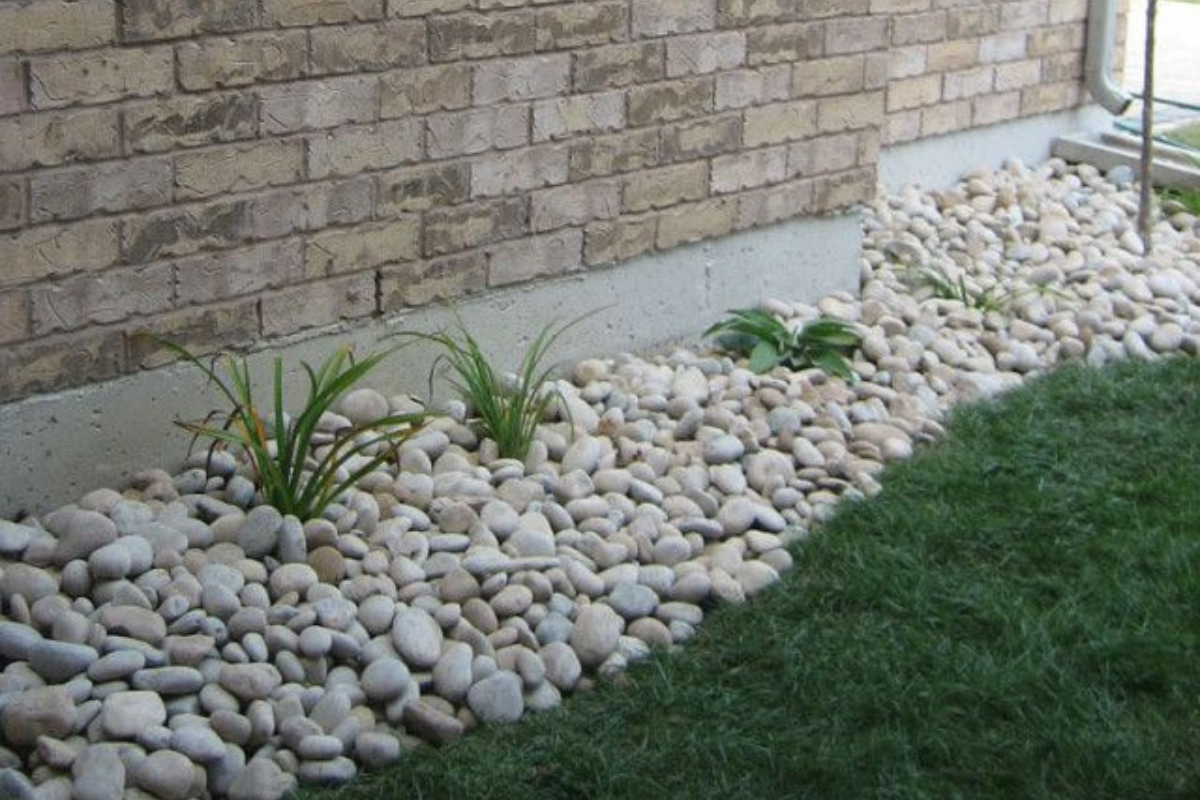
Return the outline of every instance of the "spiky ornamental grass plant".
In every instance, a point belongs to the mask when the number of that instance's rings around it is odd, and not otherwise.
[[[289,421],[284,408],[283,359],[274,358],[272,380],[272,414],[269,420],[256,404],[248,361],[229,354],[216,355],[211,366],[180,345],[155,337],[149,337],[166,349],[198,367],[232,405],[229,411],[213,411],[200,422],[176,422],[196,439],[211,439],[213,449],[223,444],[240,447],[250,463],[264,501],[283,513],[305,520],[320,516],[330,503],[394,455],[396,447],[423,427],[428,414],[417,413],[390,415],[340,431],[326,453],[318,459],[312,452],[311,441],[321,418],[336,402],[393,351],[383,351],[356,361],[348,347],[338,348],[314,370],[306,361],[301,364],[308,380],[308,396],[300,413]],[[358,458],[368,459],[355,465]]]
[[[750,370],[762,374],[780,365],[794,370],[816,367],[830,374],[851,382],[857,378],[848,359],[863,341],[852,324],[833,318],[823,318],[806,323],[801,329],[794,331],[770,313],[759,309],[730,310],[730,318],[714,324],[703,333],[704,337],[713,337],[724,350],[748,357]]]

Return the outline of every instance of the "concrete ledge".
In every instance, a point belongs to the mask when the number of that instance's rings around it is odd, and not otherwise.
[[[965,173],[979,167],[998,167],[1008,158],[1018,158],[1028,164],[1035,164],[1050,158],[1053,141],[1060,135],[1083,131],[1090,132],[1110,128],[1112,117],[1097,106],[1086,106],[1078,109],[1013,121],[888,147],[882,152],[879,167],[879,182],[889,190],[894,191],[910,185],[932,188],[945,187],[957,182]]]
[[[514,366],[529,338],[551,319],[567,319],[592,309],[604,309],[572,331],[551,356],[562,361],[659,347],[694,338],[727,308],[752,305],[768,297],[812,300],[835,290],[857,290],[862,233],[856,214],[836,217],[798,220],[634,260],[624,264],[462,300],[457,308],[470,328],[502,365]],[[48,510],[101,486],[122,487],[133,472],[153,467],[178,468],[187,445],[187,436],[171,423],[178,419],[196,419],[222,404],[196,368],[175,365],[102,384],[0,405],[0,517]],[[391,344],[400,330],[433,331],[452,322],[450,308],[434,305],[355,327],[325,331],[289,342],[275,343],[251,356],[256,375],[266,375],[270,358],[280,354],[289,365],[320,361],[338,344],[351,343],[362,353]],[[391,357],[367,382],[382,391],[424,394],[435,351],[426,344],[414,344]],[[299,373],[287,376],[297,403],[304,397]]]

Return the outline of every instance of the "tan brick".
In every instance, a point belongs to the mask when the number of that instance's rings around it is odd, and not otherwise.
[[[181,199],[196,199],[212,197],[221,194],[241,192],[298,182],[304,176],[304,152],[303,141],[265,141],[232,145],[181,154],[175,158],[177,197]]]
[[[817,106],[815,102],[802,100],[747,109],[745,113],[743,133],[744,144],[748,147],[755,147],[807,138],[817,131]]]
[[[982,66],[971,69],[948,73],[945,76],[943,97],[946,101],[972,97],[990,92],[993,88],[995,75],[995,68],[991,66]]]
[[[425,305],[432,302],[449,300],[482,290],[486,287],[487,273],[487,256],[482,250],[445,257],[385,267],[380,270],[380,299],[382,310],[386,311],[406,307]]]
[[[435,159],[479,153],[491,149],[509,149],[529,143],[529,108],[522,106],[500,106],[498,107],[439,114],[429,117],[426,122],[426,148],[428,156]]]
[[[628,123],[633,126],[661,123],[702,116],[713,109],[714,93],[714,80],[710,75],[645,86],[637,86],[629,89]]]
[[[0,118],[0,173],[21,170],[37,166],[52,166],[74,161],[89,161],[118,155],[120,151],[120,127],[118,113],[114,108],[102,108],[32,114]]]
[[[992,6],[952,8],[947,11],[947,36],[951,39],[963,39],[988,35],[996,32],[999,27],[999,4],[989,4]],[[1054,0],[1056,4],[1060,0]]]
[[[707,196],[709,177],[708,163],[696,162],[632,173],[625,177],[623,191],[623,209],[632,213],[667,207],[682,202],[701,199]]]
[[[947,15],[944,9],[925,13],[896,15],[892,21],[891,45],[903,46],[941,41],[947,37]]]
[[[927,52],[927,67],[930,71],[939,72],[968,68],[977,65],[980,59],[980,42],[975,40],[958,41],[934,44],[929,46]]]
[[[324,327],[371,316],[377,309],[375,273],[365,273],[284,288],[267,293],[261,299],[262,329],[265,336],[285,335],[316,327]]]
[[[819,137],[791,145],[788,150],[787,176],[791,178],[798,177],[811,177],[821,173],[843,171],[871,161],[864,152],[863,132],[853,132]]]
[[[31,393],[71,387],[116,377],[124,368],[124,343],[120,333],[113,331],[97,331],[51,337],[0,349],[0,400],[14,399]]]
[[[372,126],[344,127],[308,138],[308,174],[310,178],[318,179],[336,175],[348,176],[362,172],[395,167],[420,160],[421,154],[421,126],[419,120],[409,118],[382,122]]]
[[[391,215],[453,205],[466,201],[469,194],[470,173],[468,165],[464,162],[451,164],[429,165],[391,171],[380,176],[378,180],[378,214]]]
[[[667,249],[681,245],[727,235],[734,229],[737,211],[737,201],[733,198],[722,198],[699,203],[680,206],[664,211],[659,218],[656,244],[659,249]]]
[[[6,235],[0,235],[0,263],[5,266],[0,272],[0,287],[7,287],[47,278],[52,278],[89,270],[100,270],[117,263],[119,256],[119,225],[113,219],[96,219],[66,225],[41,226]]]
[[[929,10],[933,5],[932,0],[870,0],[870,11],[874,14],[910,14]]]
[[[886,88],[889,77],[889,58],[887,53],[870,53],[865,55],[863,69],[864,88],[869,90]]]
[[[378,223],[371,223],[350,228],[336,228],[316,233],[307,240],[304,251],[304,272],[307,280],[371,269],[384,265],[419,259],[421,254],[421,231],[419,218],[413,215]]]
[[[583,230],[569,227],[552,233],[537,235],[514,242],[507,242],[488,249],[488,287],[498,287],[526,281],[539,277],[562,274],[582,268],[583,240]]]
[[[929,74],[917,77],[895,80],[889,83],[887,89],[887,111],[891,112],[921,107],[934,104],[941,100],[943,79],[942,74]]]
[[[693,160],[736,151],[740,145],[742,128],[740,115],[733,114],[665,126],[661,133],[661,152],[663,163]]]
[[[1000,94],[993,94],[977,97],[973,101],[972,124],[976,126],[988,125],[1017,118],[1020,114],[1021,96],[1019,91],[1012,91]]]
[[[669,38],[666,45],[666,68],[668,77],[679,77],[735,69],[745,64],[747,51],[746,36],[741,30]]]
[[[313,75],[385,70],[394,67],[419,65],[424,62],[425,42],[425,28],[420,22],[401,20],[384,21],[339,27],[321,27],[310,30],[311,70]]]
[[[810,213],[813,205],[813,182],[808,180],[799,180],[741,194],[737,198],[738,207],[735,228],[739,230],[768,225]]]
[[[713,159],[711,169],[711,190],[714,195],[726,194],[781,181],[786,177],[787,167],[787,149],[783,147],[767,149],[734,154]]]
[[[1049,4],[1048,13],[1048,23],[1055,24],[1073,22],[1082,22],[1087,19],[1088,9],[1088,0],[1055,0]]]
[[[573,181],[631,171],[657,165],[659,161],[659,135],[657,129],[624,132],[606,136],[593,137],[570,144],[570,177]]]
[[[1031,56],[1041,56],[1057,54],[1072,51],[1082,51],[1084,47],[1084,30],[1082,26],[1072,24],[1038,29],[1029,33],[1027,53]]]
[[[893,144],[911,141],[921,137],[921,119],[922,113],[919,109],[914,111],[893,113],[889,114],[886,120],[884,132],[884,139],[888,144]]]
[[[823,133],[841,131],[882,125],[885,114],[884,92],[872,92],[835,98],[824,99],[818,102],[818,128]]]
[[[585,233],[584,260],[590,266],[625,261],[653,250],[657,232],[657,218],[652,216],[637,218],[628,217],[587,225]]]
[[[249,226],[248,237],[254,241],[279,238],[299,232],[320,230],[330,226],[351,224],[371,219],[375,206],[373,175],[363,175],[341,180],[277,189],[250,197],[248,207]]]
[[[71,50],[105,46],[116,42],[116,13],[113,0],[31,0],[27,2],[6,2],[0,6],[0,53],[25,53],[56,50]]]
[[[6,345],[26,340],[31,336],[30,306],[28,292],[19,291],[0,292],[0,345]]]
[[[813,196],[814,210],[822,213],[841,209],[870,200],[875,195],[876,185],[876,170],[871,167],[830,175],[825,175],[813,180]]]
[[[1048,7],[1052,4],[1046,0],[1023,0],[1019,2],[1006,2],[1001,5],[1001,27],[1006,30],[1025,29],[1044,25],[1048,18]]]
[[[593,2],[578,3],[539,10],[536,16],[536,46],[538,50],[577,48],[593,45],[601,45],[625,40],[628,27],[627,6],[625,2]]]
[[[187,257],[173,262],[179,305],[205,304],[232,298],[248,296],[269,288],[280,288],[302,281],[305,276],[302,244],[297,238],[232,251]]]
[[[30,214],[33,222],[76,219],[99,213],[115,213],[163,205],[171,201],[173,180],[171,161],[165,158],[145,158],[134,160],[35,172],[30,178]]]
[[[807,61],[795,65],[793,77],[793,90],[796,97],[809,97],[851,93],[861,91],[865,85],[866,58],[860,54]]]
[[[1061,110],[1075,106],[1081,100],[1082,85],[1075,81],[1069,81],[1060,83],[1045,83],[1022,90],[1022,98],[1021,111],[1022,115],[1038,114]]]
[[[649,41],[585,49],[574,54],[574,88],[578,91],[587,92],[661,80],[665,75],[665,47],[662,41]]]
[[[32,331],[36,337],[59,331],[76,329],[92,324],[108,324],[122,321],[131,317],[148,315],[168,310],[172,307],[174,289],[173,270],[169,263],[111,270],[100,273],[80,275],[34,287],[30,292]]]
[[[797,23],[752,29],[747,34],[747,63],[752,66],[777,63],[792,63],[822,56],[824,49],[824,23]]]
[[[568,147],[564,145],[547,145],[497,153],[478,160],[473,164],[471,184],[473,198],[491,197],[565,183],[568,176]]]
[[[183,206],[137,216],[126,221],[122,250],[124,258],[128,263],[145,263],[159,259],[192,254],[203,250],[231,248],[252,239],[251,220],[253,209],[250,201],[244,199],[204,205]]]
[[[795,21],[804,17],[807,3],[803,0],[718,0],[718,21],[721,28],[742,28],[754,25],[777,24]]]
[[[1012,62],[996,65],[995,90],[1002,92],[1017,89],[1036,84],[1041,81],[1041,62],[1038,58],[1022,61]]]
[[[151,318],[140,325],[137,331],[126,335],[126,343],[131,367],[149,368],[177,361],[177,356],[165,350],[153,339],[141,333],[151,333],[183,346],[196,355],[207,355],[231,346],[244,346],[260,339],[259,316],[256,299],[243,300],[227,303],[173,311]]]
[[[380,110],[382,118],[391,118],[462,109],[471,104],[471,69],[465,65],[447,65],[392,71],[380,76]]]
[[[914,77],[924,74],[929,70],[928,61],[928,47],[922,45],[900,48],[892,48],[887,55],[887,73],[890,79],[898,79]]]
[[[533,105],[532,135],[534,142],[570,138],[581,134],[605,132],[621,129],[625,126],[625,95],[621,92],[608,92],[599,94],[583,95],[539,101]]]
[[[528,231],[528,218],[526,202],[521,197],[478,202],[449,208],[436,208],[426,213],[424,240],[424,252],[426,256],[441,255],[461,250],[471,249],[520,236]]]
[[[254,138],[258,130],[259,101],[255,96],[247,94],[218,94],[199,97],[186,97],[178,96],[130,106],[124,112],[125,143],[132,152],[141,153],[157,152],[184,147]]]
[[[34,58],[29,61],[31,107],[37,109],[46,109],[78,104],[98,104],[131,97],[141,97],[168,92],[174,87],[172,47],[156,47],[148,49],[135,49],[92,51],[82,54],[69,53]]]
[[[0,231],[16,229],[24,226],[27,218],[26,211],[26,194],[25,181],[21,178],[13,177],[9,178],[0,178]]]
[[[378,103],[378,83],[373,77],[347,76],[266,87],[261,93],[263,131],[267,134],[289,133],[303,130],[328,128],[351,123],[371,122],[376,118]]]
[[[580,225],[597,220],[612,219],[620,213],[620,182],[610,179],[604,179],[536,191],[531,196],[531,227],[534,232],[543,232],[570,225]]]
[[[984,38],[979,41],[978,60],[982,63],[992,63],[1022,59],[1027,56],[1027,34],[1021,30],[1016,32],[1002,32]]]
[[[428,18],[429,54],[431,61],[445,61],[486,58],[533,52],[535,44],[535,28],[533,11],[519,10],[484,14],[468,13]]]
[[[888,40],[888,19],[884,17],[868,17],[866,18],[843,18],[830,20],[825,23],[825,35],[824,54],[835,55],[881,50],[886,48]]]
[[[571,60],[569,54],[537,56],[488,62],[474,68],[473,101],[475,105],[489,105],[501,102],[520,101],[551,97],[568,92],[571,80]]]
[[[632,32],[637,37],[652,37],[683,33],[712,30],[716,27],[716,15],[717,0],[632,0]]]
[[[307,35],[305,31],[291,30],[246,35],[232,38],[209,38],[181,43],[175,48],[180,85],[186,90],[193,91],[244,86],[253,83],[296,79],[303,75],[307,67]]]
[[[225,33],[250,30],[260,25],[259,2],[254,0],[122,0],[120,22],[122,42],[137,42],[177,38],[206,33]]]
[[[0,58],[0,116],[17,113],[26,110],[24,70],[20,61],[16,58]]]
[[[950,103],[945,103],[925,109],[921,112],[921,137],[935,136],[965,129],[971,126],[972,107],[970,101],[963,100]]]
[[[1084,74],[1084,52],[1068,52],[1043,58],[1041,72],[1043,81],[1054,83],[1082,79]]]
[[[394,0],[388,3],[388,12],[391,16],[406,17],[422,17],[436,13],[447,13],[465,10],[475,7],[477,0]]]
[[[788,99],[792,91],[792,68],[787,65],[778,65],[751,70],[737,70],[718,74],[715,79],[715,109],[721,111]]]
[[[383,17],[383,0],[307,0],[301,3],[294,0],[262,0],[264,23],[273,26],[303,26],[327,24],[336,24],[377,20]]]

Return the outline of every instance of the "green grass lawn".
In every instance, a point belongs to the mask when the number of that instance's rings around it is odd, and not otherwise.
[[[886,473],[882,496],[846,508],[824,531],[796,550],[798,566],[778,588],[752,603],[711,613],[698,640],[679,655],[661,655],[637,666],[622,683],[569,699],[563,710],[510,727],[476,731],[455,746],[411,755],[396,769],[364,778],[341,791],[306,791],[308,798],[810,798],[850,800],[857,798],[1151,800],[1200,797],[1200,362],[1184,359],[1149,365],[1127,364],[1101,373],[1068,367],[1003,399],[957,413],[947,440]]]

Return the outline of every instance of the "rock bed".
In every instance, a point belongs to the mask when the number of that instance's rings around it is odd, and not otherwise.
[[[398,469],[373,473],[322,519],[302,523],[256,501],[245,467],[226,454],[193,458],[183,472],[144,471],[124,493],[103,488],[43,517],[0,526],[0,797],[87,800],[281,797],[300,781],[333,785],[394,761],[420,741],[445,743],[479,722],[504,723],[559,704],[563,695],[619,672],[652,649],[688,641],[711,602],[737,602],[770,586],[793,564],[785,545],[828,516],[841,496],[873,495],[884,463],[941,434],[941,415],[954,403],[993,395],[1066,358],[1094,363],[1200,349],[1200,251],[1195,218],[1177,213],[1159,227],[1155,258],[1145,259],[1131,226],[1136,202],[1127,177],[1052,162],[1033,171],[1015,163],[931,195],[912,190],[881,200],[867,212],[862,294],[825,297],[815,307],[772,301],[765,306],[796,325],[821,313],[857,322],[865,336],[854,386],[813,371],[756,376],[728,358],[680,351],[660,359],[582,360],[561,387],[572,412],[546,424],[525,463],[501,459],[466,426],[461,403],[402,448]],[[911,280],[921,267],[934,269],[973,292],[1005,293],[1005,309],[985,312],[951,300],[924,298]],[[322,442],[347,424],[411,405],[364,388],[349,395],[321,427]]]

